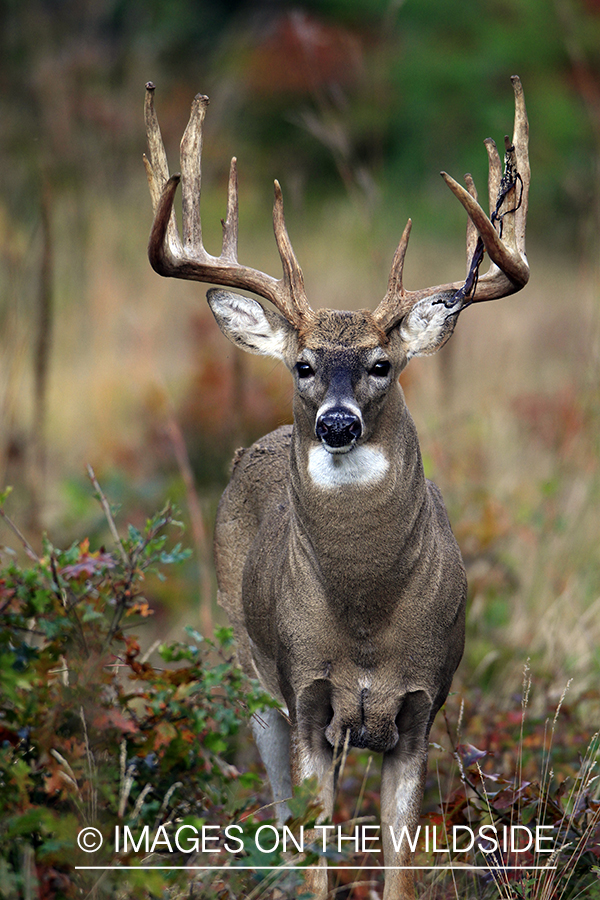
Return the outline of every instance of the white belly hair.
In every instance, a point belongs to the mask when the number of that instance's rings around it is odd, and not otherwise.
[[[322,444],[312,448],[309,452],[308,467],[308,473],[314,484],[326,489],[331,489],[344,485],[357,485],[374,484],[383,479],[389,469],[389,462],[385,454],[379,447],[355,446],[351,451],[344,453],[329,453]]]

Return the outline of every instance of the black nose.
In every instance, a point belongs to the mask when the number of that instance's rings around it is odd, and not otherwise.
[[[329,446],[335,448],[344,447],[359,439],[362,433],[362,425],[359,417],[343,408],[336,409],[334,408],[321,415],[317,420],[315,428],[316,436]]]

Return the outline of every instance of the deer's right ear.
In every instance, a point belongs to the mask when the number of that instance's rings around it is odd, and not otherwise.
[[[293,326],[280,314],[262,307],[260,303],[254,299],[217,289],[210,289],[207,294],[208,303],[223,334],[246,352],[270,356],[281,360],[285,359],[291,338],[295,333]]]

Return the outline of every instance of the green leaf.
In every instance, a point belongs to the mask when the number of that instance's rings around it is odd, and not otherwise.
[[[209,733],[203,737],[203,745],[209,750],[218,755],[224,753],[227,749],[227,744],[219,734],[213,733]]]
[[[128,526],[128,536],[131,543],[135,545],[139,545],[143,542],[143,538],[141,532],[130,523]]]
[[[530,803],[522,808],[521,813],[521,822],[523,825],[527,825],[534,819],[537,814],[538,810],[538,801],[536,800]]]
[[[214,635],[216,640],[224,650],[228,648],[234,643],[233,627],[228,626],[215,627]]]

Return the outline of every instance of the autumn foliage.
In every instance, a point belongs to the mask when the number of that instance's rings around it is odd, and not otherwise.
[[[25,544],[29,560],[24,568],[11,555],[0,576],[0,897],[37,897],[49,900],[86,896],[96,884],[97,896],[114,896],[115,873],[80,871],[79,865],[138,865],[143,851],[110,855],[107,838],[119,824],[135,829],[174,822],[223,824],[248,804],[248,790],[259,782],[257,775],[240,773],[228,760],[233,737],[257,706],[267,702],[235,666],[230,629],[218,629],[212,641],[190,629],[183,640],[159,646],[155,662],[144,656],[132,632],[152,615],[145,594],[149,578],[189,555],[179,544],[167,547],[167,536],[179,526],[169,505],[140,531],[132,526],[114,549],[92,550],[86,539],[62,551],[46,541],[40,558]],[[119,889],[131,897],[160,896],[175,877],[141,870],[118,878]],[[77,835],[91,825],[104,835],[104,848],[91,855],[78,848]]]

